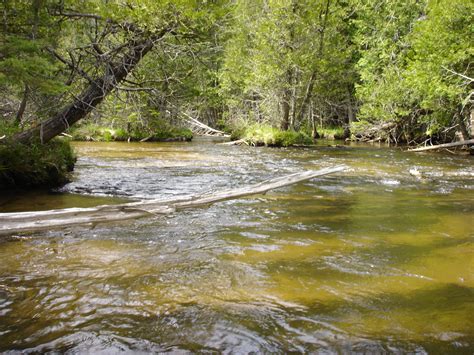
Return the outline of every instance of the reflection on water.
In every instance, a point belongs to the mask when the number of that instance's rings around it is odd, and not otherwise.
[[[124,197],[139,198],[167,197],[238,186],[295,171],[346,163],[350,171],[270,192],[266,195],[219,203],[208,208],[184,211],[167,216],[0,238],[0,351],[12,350],[73,352],[164,351],[219,351],[237,353],[263,352],[276,353],[326,351],[345,352],[474,352],[474,226],[474,171],[471,158],[433,154],[412,155],[392,149],[379,149],[363,146],[336,148],[322,146],[312,149],[275,149],[221,146],[208,142],[170,144],[76,143],[79,159],[73,182],[55,194],[38,193],[0,199],[2,211],[11,211],[92,205],[122,201]],[[424,172],[423,178],[412,177],[408,171],[414,167]]]

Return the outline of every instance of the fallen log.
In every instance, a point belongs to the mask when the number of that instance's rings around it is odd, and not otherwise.
[[[184,197],[177,199],[162,199],[133,202],[115,205],[105,205],[89,208],[72,208],[56,210],[12,213],[0,213],[0,235],[7,235],[16,233],[31,232],[69,226],[126,220],[152,215],[167,214],[179,210],[204,206],[221,201],[257,194],[262,194],[270,190],[286,186],[311,179],[317,177],[346,170],[344,166],[300,172],[264,181],[253,185],[212,193]]]
[[[149,140],[154,136],[152,135],[150,135],[140,140],[140,142],[145,142]]]
[[[219,144],[226,145],[242,145],[244,144],[249,145],[249,144],[246,139],[238,139],[240,140],[236,140],[222,143]]]
[[[431,150],[446,148],[465,145],[474,144],[474,139],[469,139],[471,140],[465,140],[457,142],[443,144],[424,147],[412,149],[407,150],[410,152],[417,152]]]

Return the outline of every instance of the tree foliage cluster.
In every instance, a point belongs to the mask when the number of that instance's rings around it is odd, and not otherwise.
[[[189,0],[2,0],[0,47],[0,127],[9,127],[21,131],[16,138],[25,143],[39,138],[44,143],[85,117],[94,123],[128,131],[158,127],[161,123],[179,125],[180,113],[186,112],[216,127],[237,129],[255,124],[306,132],[316,138],[322,127],[343,127],[346,135],[365,140],[383,139],[393,141],[419,142],[426,139],[451,140],[456,132],[466,138],[472,135],[474,123],[473,104],[474,2],[467,0]]]

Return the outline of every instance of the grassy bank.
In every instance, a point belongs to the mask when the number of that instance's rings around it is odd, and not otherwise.
[[[306,134],[302,132],[297,132],[292,130],[284,131],[269,125],[256,124],[248,127],[239,129],[234,131],[231,138],[234,140],[237,139],[244,139],[248,144],[256,146],[286,147],[300,145],[308,145],[313,144],[312,139]]]
[[[46,144],[24,145],[15,143],[11,143],[0,145],[0,190],[9,188],[54,187],[60,186],[68,181],[68,173],[73,170],[74,165],[76,158],[69,142],[60,139],[56,139]]]
[[[168,126],[152,129],[140,129],[142,130],[133,129],[128,132],[122,128],[117,128],[117,129],[90,124],[86,124],[73,128],[69,133],[75,141],[102,141],[106,142],[113,141],[139,141],[143,140],[150,141],[191,141],[193,137],[193,133],[188,129]]]
[[[317,131],[320,137],[320,138],[324,139],[333,140],[341,140],[345,139],[344,131],[344,127],[324,127],[322,128],[318,128]]]

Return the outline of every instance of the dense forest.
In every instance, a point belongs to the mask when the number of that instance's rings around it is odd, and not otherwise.
[[[209,125],[232,133],[236,136],[271,135],[265,142],[278,134],[307,143],[309,138],[330,137],[367,141],[416,144],[427,142],[431,144],[471,138],[474,132],[473,79],[474,2],[467,0],[406,0],[397,2],[385,0],[256,0],[212,1],[42,0],[3,0],[0,47],[0,126],[2,142],[45,143],[66,131],[83,138],[98,130],[107,139],[140,139],[154,134],[158,137],[190,135],[181,122],[182,114],[190,115]]]

